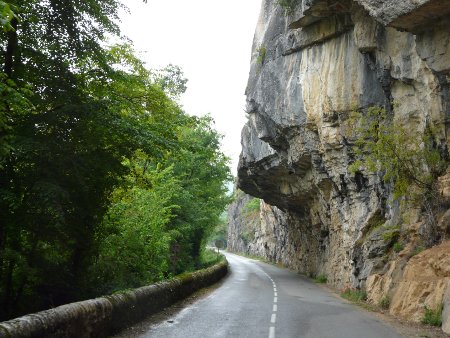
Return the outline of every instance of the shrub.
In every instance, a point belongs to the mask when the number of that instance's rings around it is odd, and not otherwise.
[[[342,297],[353,302],[365,302],[367,298],[367,294],[363,291],[355,289],[347,288],[341,292],[341,297]]]
[[[385,296],[380,300],[379,305],[382,309],[389,309],[390,304],[390,300],[389,296],[385,295],[387,296]]]
[[[424,315],[422,319],[422,323],[434,326],[441,326],[442,324],[442,317],[443,305],[442,303],[435,309],[429,309],[426,305],[425,307],[425,311]]]
[[[244,205],[243,210],[244,215],[249,215],[260,211],[260,199],[256,198],[253,198],[250,200]]]
[[[403,245],[401,243],[397,242],[395,244],[394,242],[393,249],[394,251],[398,253],[403,250]]]
[[[200,263],[198,267],[200,269],[207,268],[214,265],[219,263],[225,260],[225,256],[210,249],[204,249],[201,253],[200,259]]]
[[[327,283],[327,276],[323,274],[320,274],[313,280],[317,283]]]
[[[386,227],[386,231],[384,232],[383,232],[382,236],[385,243],[391,243],[395,242],[399,239],[400,235],[400,226],[389,226],[391,227]]]

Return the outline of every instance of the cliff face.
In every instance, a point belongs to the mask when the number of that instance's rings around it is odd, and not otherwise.
[[[362,170],[352,174],[348,167],[356,160],[353,149],[354,139],[348,138],[349,117],[353,111],[365,112],[372,106],[384,107],[393,119],[419,137],[432,127],[435,147],[448,157],[450,101],[450,2],[443,0],[350,0],[334,1],[320,0],[284,1],[290,5],[280,6],[278,0],[264,0],[254,39],[251,69],[246,95],[249,120],[242,132],[242,151],[238,172],[238,187],[248,194],[263,199],[260,216],[265,235],[256,235],[244,248],[310,275],[326,274],[330,283],[339,288],[347,287],[366,288],[367,277],[377,274],[384,277],[388,271],[388,261],[399,260],[385,234],[386,229],[398,228],[405,248],[414,251],[420,245],[426,248],[443,241],[448,235],[448,218],[436,215],[436,222],[430,222],[421,208],[392,200],[392,185],[383,181],[381,174]],[[448,180],[447,176],[440,178],[443,206],[448,202]],[[403,259],[404,263],[396,270],[399,277],[408,259]],[[447,271],[442,278],[450,277]]]

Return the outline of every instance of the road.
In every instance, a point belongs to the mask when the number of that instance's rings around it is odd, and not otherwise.
[[[139,337],[159,337],[163,338],[180,337],[218,337],[237,338],[252,337],[286,338],[290,337],[327,338],[381,338],[402,337],[391,328],[382,323],[379,319],[359,308],[340,299],[304,277],[285,269],[235,255],[225,253],[230,265],[231,273],[219,288],[207,297],[184,309],[165,322],[153,326]]]

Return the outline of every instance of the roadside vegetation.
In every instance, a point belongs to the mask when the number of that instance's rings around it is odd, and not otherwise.
[[[431,309],[426,306],[425,305],[425,310],[424,315],[422,319],[422,323],[427,325],[436,326],[440,327],[442,324],[442,320],[443,304],[439,304],[436,309]]]
[[[327,276],[323,274],[320,274],[314,278],[314,281],[317,283],[323,284],[327,283]]]
[[[161,70],[149,70],[135,54],[131,45],[121,38],[117,23],[118,10],[123,6],[118,0],[56,1],[0,1],[1,46],[0,99],[0,285],[0,320],[78,300],[140,286],[211,264],[215,261],[203,248],[209,236],[220,221],[220,216],[229,200],[225,183],[231,179],[227,159],[219,149],[221,137],[214,129],[212,119],[187,116],[176,101],[186,88],[186,80],[178,67],[170,66]],[[109,45],[109,36],[124,43]]]

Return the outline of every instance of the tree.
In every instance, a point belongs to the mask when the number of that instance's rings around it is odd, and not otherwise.
[[[192,118],[185,115],[174,99],[186,83],[179,68],[170,66],[162,82],[135,57],[132,47],[126,44],[104,47],[108,35],[120,35],[116,23],[118,9],[122,6],[118,0],[88,1],[56,0],[12,0],[8,2],[0,1],[0,21],[2,25],[0,51],[3,69],[0,78],[0,211],[0,320],[121,288],[132,287],[190,268],[198,258],[198,247],[217,218],[216,214],[225,202],[221,180],[227,179],[226,158],[219,151],[219,137],[210,125],[210,120]],[[184,251],[173,255],[177,242]]]

